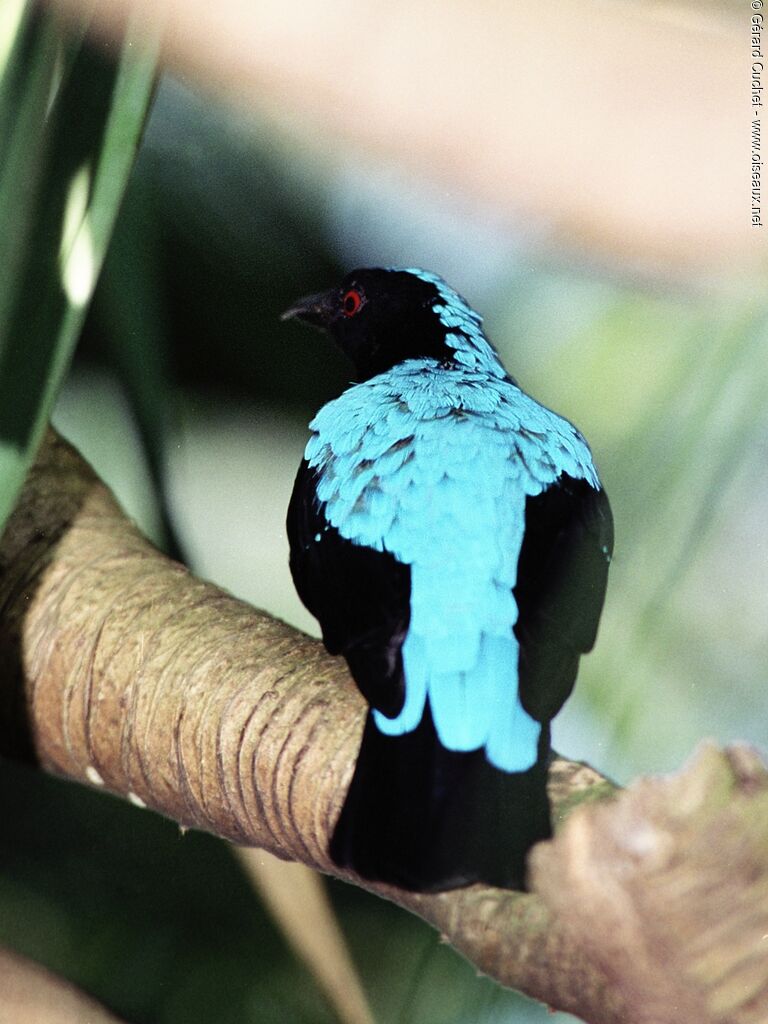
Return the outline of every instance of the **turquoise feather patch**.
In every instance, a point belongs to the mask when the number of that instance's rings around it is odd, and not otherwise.
[[[329,523],[349,542],[389,553],[411,568],[410,624],[402,650],[406,693],[402,710],[392,719],[374,710],[375,724],[386,735],[406,734],[418,726],[428,699],[440,743],[451,751],[483,749],[492,765],[509,772],[525,771],[536,762],[541,725],[523,709],[518,696],[518,642],[512,629],[519,615],[513,592],[524,529],[526,500],[555,482],[562,472],[599,487],[589,448],[576,428],[526,395],[506,375],[496,353],[484,337],[479,316],[438,277],[417,273],[437,286],[442,302],[436,309],[455,343],[456,363],[449,368],[432,359],[411,359],[350,389],[323,407],[314,419],[304,457],[318,473],[317,495]]]

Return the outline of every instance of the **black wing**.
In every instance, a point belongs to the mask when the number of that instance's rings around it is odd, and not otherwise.
[[[303,460],[298,471],[287,514],[287,529],[290,546],[290,569],[301,600],[320,623],[326,648],[332,654],[341,654],[346,658],[355,681],[370,704],[391,717],[398,713],[405,698],[401,651],[410,618],[410,568],[397,561],[391,554],[356,545],[342,537],[327,521],[316,491],[317,473]]]
[[[523,705],[537,720],[546,721],[555,716],[572,690],[576,677],[580,655],[593,647],[604,600],[614,537],[611,509],[605,491],[593,488],[588,482],[563,475],[541,494],[527,499],[525,530],[518,567],[517,583],[514,591],[519,611],[515,632],[520,643],[520,692]]]

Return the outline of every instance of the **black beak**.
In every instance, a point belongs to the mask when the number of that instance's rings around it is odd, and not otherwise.
[[[280,320],[298,319],[317,327],[327,327],[336,314],[337,310],[336,303],[336,291],[332,291],[311,295],[301,299],[280,315]]]

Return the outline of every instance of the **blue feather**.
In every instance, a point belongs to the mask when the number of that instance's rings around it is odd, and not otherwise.
[[[317,494],[329,523],[348,541],[389,553],[411,568],[410,623],[402,651],[406,693],[402,710],[392,719],[374,710],[375,725],[385,735],[403,735],[418,727],[428,700],[440,742],[451,751],[483,749],[492,765],[509,772],[523,772],[536,762],[541,726],[523,709],[518,696],[518,642],[513,631],[518,612],[513,593],[525,523],[526,500],[554,483],[562,473],[600,487],[587,444],[573,425],[532,400],[509,378],[482,330],[480,317],[436,275],[410,271],[436,287],[443,302],[433,308],[446,328],[447,344],[455,350],[455,363],[449,370],[433,359],[410,359],[350,389],[321,409],[310,425],[312,432],[304,457],[318,473]]]
[[[511,888],[525,887],[527,851],[552,833],[547,788],[551,722],[574,685],[580,657],[594,646],[613,543],[612,516],[584,439],[572,425],[525,395],[508,375],[482,328],[482,318],[438,276],[427,272],[359,268],[332,289],[300,300],[285,314],[326,330],[350,359],[358,382],[317,414],[288,508],[291,572],[302,600],[319,620],[327,650],[343,655],[369,707],[354,773],[328,849],[335,864],[361,876],[418,891],[437,891],[479,881]]]
[[[512,631],[518,613],[513,595],[524,524],[525,500],[556,480],[562,471],[598,486],[589,450],[578,430],[525,395],[510,379],[490,378],[473,370],[444,371],[432,359],[415,359],[348,390],[315,416],[305,458],[319,473],[317,496],[325,503],[328,520],[349,542],[391,552],[399,561],[411,565],[411,624],[402,652],[407,700],[393,720],[375,711],[375,723],[386,735],[398,735],[417,728],[428,696],[439,740],[451,751],[484,750],[489,761],[507,771],[522,771],[535,763],[541,725],[524,712],[517,696],[517,642]],[[439,415],[458,408],[471,415],[462,418]]]

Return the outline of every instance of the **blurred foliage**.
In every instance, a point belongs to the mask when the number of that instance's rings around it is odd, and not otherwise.
[[[315,985],[293,958],[225,843],[199,833],[182,833],[175,824],[109,796],[71,785],[15,764],[4,764],[0,777],[0,807],[6,826],[0,833],[0,943],[22,952],[75,982],[134,1024],[281,1024],[304,1021],[321,1024],[335,1020]],[[332,883],[332,893],[364,980],[378,1022],[433,1024],[464,1020],[487,1024],[521,1020],[528,1002],[478,976],[428,926],[391,905],[341,883]]]
[[[520,384],[579,424],[592,444],[616,513],[617,551],[598,649],[585,663],[575,696],[557,723],[556,745],[617,775],[677,766],[703,734],[766,741],[761,683],[768,654],[765,517],[768,502],[766,303],[656,280],[630,281],[602,269],[569,263],[539,230],[535,242],[453,197],[437,196],[393,167],[372,174],[367,158],[341,153],[333,166],[291,139],[167,80],[161,86],[84,330],[74,371],[57,409],[57,422],[115,488],[127,509],[157,541],[236,593],[307,626],[288,579],[282,519],[310,414],[348,382],[348,368],[320,337],[276,319],[296,296],[330,284],[352,263],[426,265],[442,273],[486,313],[488,330]],[[0,775],[0,813],[9,825],[0,835],[0,940],[59,970],[135,1022],[327,1021],[331,1012],[259,907],[224,845],[202,835],[180,836],[176,826],[120,802],[5,764]],[[331,889],[378,1020],[395,1024],[523,1022],[553,1018],[475,974],[417,920],[366,894],[335,883]],[[39,196],[52,195],[59,211],[81,156],[30,162],[25,195],[6,185],[19,154],[5,148],[0,174],[0,246],[9,267],[0,294],[0,330],[18,315],[7,297],[28,271],[11,240],[27,237]],[[12,136],[38,121],[56,67],[59,97],[115,77],[110,60],[76,40],[68,63],[49,64],[50,50],[27,62],[24,104],[15,78],[0,89],[0,140],[7,140],[9,88],[19,111]],[[25,434],[27,446],[61,377],[77,332],[72,320],[53,371],[39,375]],[[24,334],[31,367],[49,356],[54,333],[35,343]],[[87,119],[67,147],[99,145]],[[48,139],[29,136],[50,155],[65,144],[63,128]],[[35,46],[59,46],[38,25]]]
[[[0,258],[4,270],[0,283],[0,526],[5,522],[50,416],[52,406],[75,345],[107,245],[143,125],[154,78],[154,56],[150,45],[127,37],[124,55],[115,62],[82,45],[82,34],[61,31],[54,14],[18,0],[10,0],[2,22],[4,59],[0,72]]]

